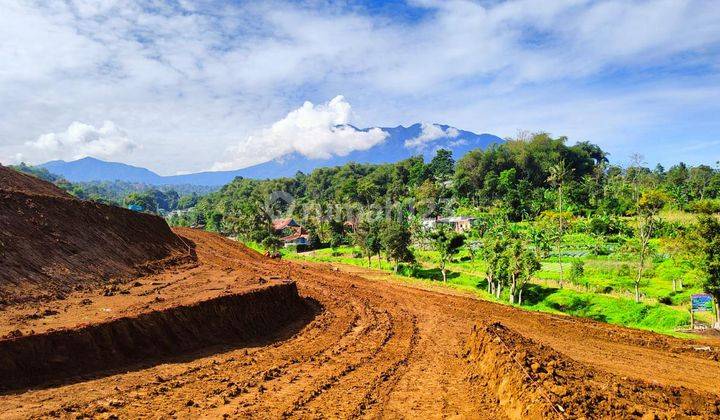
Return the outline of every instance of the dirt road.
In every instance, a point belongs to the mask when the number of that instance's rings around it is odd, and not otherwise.
[[[568,317],[528,312],[475,299],[445,290],[424,290],[390,282],[370,280],[374,273],[362,269],[271,260],[241,250],[237,245],[206,233],[183,229],[177,233],[195,243],[201,265],[293,278],[301,294],[315,310],[312,316],[302,317],[268,338],[263,345],[220,345],[139,368],[127,367],[127,372],[95,377],[43,389],[25,390],[0,395],[0,418],[101,416],[127,418],[147,417],[277,417],[488,418],[670,417],[683,416],[711,418],[720,416],[720,349],[705,342],[693,342]]]

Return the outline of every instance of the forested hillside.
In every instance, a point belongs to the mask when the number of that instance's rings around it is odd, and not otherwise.
[[[215,188],[192,185],[170,185],[157,187],[137,182],[115,181],[71,182],[62,177],[50,172],[46,168],[30,166],[23,163],[10,167],[14,170],[28,174],[52,183],[74,196],[81,199],[119,206],[138,205],[145,211],[161,214],[177,210],[183,210],[193,207],[198,201],[201,196],[215,190]]]
[[[639,155],[628,165],[620,165],[626,158],[617,156],[613,165],[608,156],[599,146],[584,141],[568,147],[566,138],[554,138],[546,134],[538,134],[472,151],[456,162],[447,151],[441,151],[429,162],[417,157],[386,165],[366,165],[352,164],[315,170],[309,174],[298,173],[295,177],[262,181],[239,178],[199,202],[195,210],[188,214],[189,219],[174,221],[207,225],[209,229],[240,235],[249,234],[243,221],[256,215],[258,206],[270,204],[273,192],[281,191],[293,197],[293,217],[307,217],[309,206],[324,209],[340,206],[345,209],[390,205],[419,216],[488,213],[501,215],[513,222],[536,220],[545,213],[558,211],[559,188],[562,184],[563,200],[561,211],[569,215],[604,219],[610,224],[614,219],[635,214],[638,195],[647,190],[658,190],[667,195],[666,209],[699,213],[710,213],[720,210],[720,170],[707,166],[688,167],[681,162],[668,169],[661,167],[647,168]],[[286,210],[287,206],[278,200],[272,203],[276,210]]]
[[[568,145],[566,139],[538,133],[470,152],[456,162],[448,151],[440,150],[429,163],[419,156],[391,164],[379,165],[352,164],[315,170],[309,174],[298,173],[295,177],[261,181],[238,178],[218,191],[200,199],[194,208],[170,218],[171,224],[205,227],[276,252],[284,245],[272,227],[272,219],[291,216],[306,228],[313,248],[326,248],[304,256],[323,261],[370,265],[377,255],[377,264],[415,278],[439,280],[484,293],[486,297],[628,325],[670,331],[689,322],[687,307],[691,294],[706,291],[719,296],[718,277],[708,268],[715,252],[711,240],[717,233],[713,214],[720,211],[720,169],[704,165],[689,167],[681,162],[669,168],[647,166],[640,155],[612,160],[599,146],[586,142]],[[466,216],[473,226],[461,233],[433,219]]]

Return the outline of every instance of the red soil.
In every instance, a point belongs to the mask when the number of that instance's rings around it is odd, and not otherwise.
[[[192,258],[190,248],[172,232],[162,218],[147,214],[140,214],[121,208],[75,199],[51,184],[0,166],[0,254],[3,258],[0,273],[0,305],[60,298],[77,289],[119,283],[168,264],[174,260]]]
[[[26,174],[18,172],[0,165],[0,191],[24,192],[28,194],[52,196],[59,197],[70,198],[71,196],[61,189],[52,184]]]
[[[142,278],[137,290],[108,297],[93,297],[94,312],[85,313],[73,294],[65,302],[73,304],[64,312],[33,321],[32,328],[42,328],[44,321],[55,327],[70,327],[84,315],[93,315],[103,322],[117,318],[99,311],[94,305],[110,305],[120,318],[134,314],[139,323],[148,309],[169,309],[223,294],[225,290],[258,286],[272,276],[295,279],[301,295],[316,301],[323,309],[309,323],[306,314],[278,330],[261,327],[256,331],[269,337],[264,341],[240,341],[197,350],[180,348],[183,357],[165,358],[148,365],[134,366],[119,358],[104,365],[109,368],[117,361],[117,370],[45,385],[40,389],[0,395],[0,417],[19,418],[39,416],[202,417],[380,417],[547,418],[720,418],[720,350],[715,343],[685,340],[569,317],[530,312],[478,300],[442,289],[423,290],[392,282],[367,280],[374,272],[358,268],[337,270],[322,264],[300,264],[268,259],[234,242],[203,232],[180,228],[177,232],[197,247],[198,265]],[[188,328],[192,331],[200,321],[216,332],[224,311],[200,311]],[[268,317],[292,307],[293,298],[284,297]],[[115,339],[107,350],[121,352],[128,341]],[[146,330],[164,343],[168,337],[148,326]],[[199,345],[219,342],[199,337]],[[148,297],[159,296],[168,299],[158,303]]]
[[[181,355],[210,346],[224,344],[240,344],[266,336],[269,331],[274,331],[310,313],[310,308],[299,298],[295,283],[275,281],[269,284],[248,289],[240,293],[231,293],[186,305],[174,306],[78,327],[50,331],[0,340],[0,390],[4,390],[39,385],[49,381],[65,382],[79,376],[120,369],[142,362],[147,363],[164,357]]]
[[[215,234],[180,228],[168,237],[155,218],[101,208],[110,223],[138,227],[123,240],[112,237],[117,247],[141,237],[162,247],[176,240],[194,250],[194,259],[175,266],[160,265],[158,271],[105,289],[70,290],[59,299],[6,305],[0,312],[0,382],[7,390],[0,394],[0,418],[73,417],[138,418],[142,417],[379,418],[720,418],[720,347],[715,339],[685,340],[564,316],[537,313],[483,301],[443,288],[427,290],[397,282],[372,280],[378,272],[359,268],[272,260]],[[49,207],[58,206],[81,215],[76,200],[56,197],[46,202],[38,196],[12,192],[9,198],[20,197],[9,216],[27,213],[62,218]],[[75,236],[74,252],[83,252],[92,264],[103,265],[102,258],[115,259],[94,236],[74,227],[63,232]],[[45,242],[26,234],[33,255],[52,254]],[[35,282],[45,281],[54,289],[74,282],[74,278],[38,277]],[[104,229],[96,211],[87,210],[90,230]],[[78,264],[63,263],[59,254],[53,257],[75,273],[85,273]],[[34,258],[13,263],[17,273]],[[29,282],[10,278],[22,292]],[[64,258],[74,258],[63,244]]]

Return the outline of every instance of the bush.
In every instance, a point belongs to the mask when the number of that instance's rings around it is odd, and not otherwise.
[[[403,276],[417,278],[427,278],[427,276],[422,273],[423,269],[422,269],[421,265],[416,262],[412,262],[410,263],[401,263],[398,267],[398,274]]]
[[[563,312],[575,312],[588,307],[590,303],[588,298],[578,295],[566,295],[558,294],[549,299],[548,302],[549,306],[554,309]]]
[[[632,275],[632,272],[631,267],[627,264],[622,264],[619,268],[617,272],[617,275],[621,277],[628,277]]]
[[[570,281],[577,284],[584,275],[584,261],[577,259],[572,261],[572,264],[570,272]]]
[[[591,254],[594,256],[606,256],[611,254],[611,249],[607,245],[602,243],[599,241],[592,245],[591,250]]]
[[[697,200],[687,205],[687,210],[693,213],[702,214],[712,214],[720,212],[720,200],[716,199],[705,199],[701,200]]]
[[[621,219],[615,216],[595,215],[589,219],[587,228],[589,232],[598,235],[608,236],[609,235],[628,235],[632,234],[632,231],[628,225]]]
[[[686,231],[686,226],[679,222],[675,221],[668,221],[664,219],[660,219],[655,223],[658,223],[653,233],[653,238],[668,237],[676,237],[683,232]]]

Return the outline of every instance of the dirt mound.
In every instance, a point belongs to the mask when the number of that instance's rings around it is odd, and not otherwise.
[[[715,358],[717,340],[686,340],[567,317],[536,312],[479,300],[441,286],[428,291],[426,283],[413,287],[387,274],[360,267],[267,259],[239,244],[208,232],[180,229],[175,232],[196,244],[197,263],[188,269],[179,266],[124,285],[114,297],[88,293],[89,301],[86,305],[84,291],[40,308],[11,307],[0,321],[22,330],[25,343],[57,337],[70,338],[49,328],[104,332],[112,343],[137,343],[137,347],[148,345],[150,359],[161,353],[182,355],[146,365],[127,363],[142,352],[115,345],[104,347],[106,335],[97,335],[87,346],[93,356],[84,355],[78,359],[101,360],[100,367],[117,367],[118,373],[105,372],[37,389],[0,393],[0,418],[91,417],[254,418],[651,418],[719,418],[720,365]],[[216,342],[238,322],[232,305],[221,297],[242,294],[245,288],[265,286],[286,278],[295,280],[300,295],[314,300],[322,309],[308,321],[292,322],[271,339],[238,346],[234,343],[187,352],[181,343],[177,350],[166,347],[168,336],[189,337],[177,343]],[[78,362],[52,361],[48,344],[37,344],[39,366],[60,362],[61,371]],[[293,309],[285,305],[264,311],[271,319]],[[180,315],[172,308],[194,308],[198,315]],[[150,314],[155,317],[140,325],[126,321]],[[44,317],[25,322],[16,317],[33,315],[37,311]],[[121,349],[96,354],[96,347]],[[76,324],[82,321],[95,323],[90,327]],[[125,338],[157,336],[157,343],[146,338]]]
[[[147,363],[161,357],[180,355],[209,346],[221,344],[234,344],[267,336],[281,327],[311,312],[311,308],[299,297],[295,282],[277,282],[261,288],[243,293],[222,296],[188,305],[172,307],[141,314],[135,317],[124,317],[100,324],[89,325],[75,329],[54,331],[0,341],[0,390],[38,385],[47,380],[71,380],[76,376],[111,370],[117,370],[135,362]]]
[[[0,190],[23,192],[30,194],[52,196],[69,198],[70,195],[54,185],[29,175],[4,167],[0,164]]]
[[[190,254],[189,246],[173,233],[162,218],[115,207],[74,199],[49,183],[0,167],[0,300],[0,306],[15,303],[62,298],[68,293],[79,288],[99,286],[112,282],[121,282],[139,274],[178,259],[187,258]]]
[[[716,416],[720,415],[720,399],[714,396],[702,395],[682,387],[663,387],[643,381],[624,378],[583,365],[553,350],[531,341],[497,322],[483,329],[474,328],[468,341],[466,357],[475,362],[474,371],[470,376],[471,381],[486,381],[495,392],[500,405],[510,418],[547,418],[551,417],[568,418],[678,418]]]

